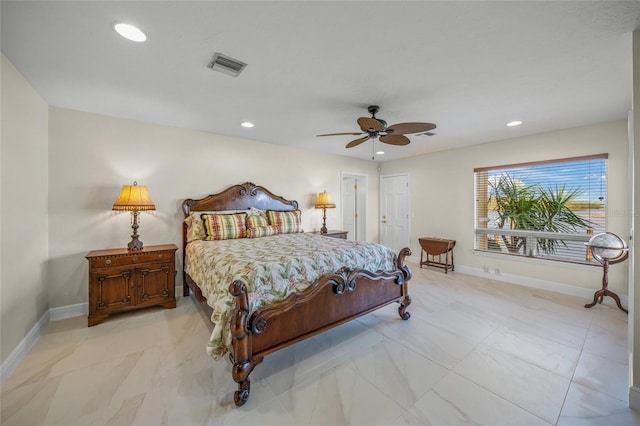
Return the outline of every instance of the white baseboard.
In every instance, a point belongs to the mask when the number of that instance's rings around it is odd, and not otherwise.
[[[591,289],[575,286],[569,284],[543,280],[529,277],[503,273],[500,275],[490,274],[479,268],[470,267],[463,265],[456,265],[456,272],[460,272],[466,274],[480,277],[496,281],[507,282],[523,286],[551,291],[555,292],[589,299],[593,299],[595,289]],[[623,305],[628,306],[628,296],[624,295],[619,295]]]
[[[637,411],[640,411],[640,388],[635,386],[631,386],[629,390],[629,407]]]
[[[46,311],[43,315],[5,360],[0,366],[0,387],[21,361],[37,340],[43,330],[46,328],[50,321],[50,311]]]
[[[50,321],[56,321],[74,317],[88,315],[88,303],[82,303],[49,309],[32,328],[11,353],[4,362],[0,363],[0,387],[17,366],[34,344],[42,332],[48,325]],[[177,298],[182,297],[182,286],[177,286],[175,292]]]
[[[79,303],[81,304],[70,305],[62,307],[52,308],[49,310],[50,316],[50,321],[56,321],[73,317],[88,315],[88,303]]]

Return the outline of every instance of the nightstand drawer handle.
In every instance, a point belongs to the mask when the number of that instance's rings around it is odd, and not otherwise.
[[[105,262],[106,265],[111,265],[112,261],[111,259],[107,259]]]
[[[161,259],[163,258],[163,254],[158,254],[158,258]]]

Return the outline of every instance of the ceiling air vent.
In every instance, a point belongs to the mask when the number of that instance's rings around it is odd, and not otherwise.
[[[208,67],[212,69],[234,77],[238,76],[243,69],[247,66],[247,64],[235,59],[217,52],[216,52],[208,65]]]

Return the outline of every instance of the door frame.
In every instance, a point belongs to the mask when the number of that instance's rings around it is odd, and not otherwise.
[[[344,187],[344,179],[347,177],[353,177],[363,181],[358,184],[359,185],[357,209],[359,229],[362,235],[358,235],[358,241],[367,241],[367,226],[368,196],[368,175],[366,174],[354,172],[341,171],[341,178],[340,182],[341,194],[341,229],[344,229],[343,221],[344,223],[344,201],[343,197],[345,192]]]
[[[407,202],[407,209],[409,217],[407,219],[407,226],[408,236],[407,247],[411,247],[411,226],[412,222],[411,203],[411,191],[410,172],[396,172],[398,173],[381,174],[379,177],[379,193],[378,200],[379,198],[378,215],[378,229],[379,241],[381,244],[382,232],[381,213],[383,209],[382,194],[383,183],[383,178],[389,177],[406,176],[407,180],[409,195]]]

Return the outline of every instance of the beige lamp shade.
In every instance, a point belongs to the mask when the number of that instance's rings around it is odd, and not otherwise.
[[[148,211],[155,210],[155,206],[151,200],[146,187],[137,185],[137,181],[132,185],[127,185],[123,186],[120,195],[113,205],[112,210],[119,211],[130,211],[132,216],[132,226],[133,232],[131,241],[128,245],[128,250],[141,250],[144,244],[139,240],[137,230],[139,228],[138,219],[141,211]]]
[[[155,206],[150,198],[146,186],[138,186],[136,181],[133,185],[124,185],[118,198],[113,205],[112,210],[119,211],[144,211],[155,210]]]
[[[327,208],[334,208],[337,206],[333,202],[330,194],[325,191],[323,192],[318,194],[318,197],[315,206],[316,209]]]

